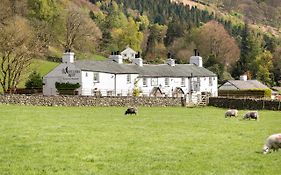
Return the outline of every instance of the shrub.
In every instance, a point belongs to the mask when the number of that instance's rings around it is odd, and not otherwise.
[[[43,84],[42,78],[38,72],[37,71],[33,71],[29,76],[28,79],[25,84],[25,87],[29,89],[42,88]]]
[[[74,95],[75,94],[74,90],[78,89],[80,86],[80,84],[78,83],[74,84],[70,83],[62,83],[56,82],[55,85],[56,88],[60,94],[70,95]]]

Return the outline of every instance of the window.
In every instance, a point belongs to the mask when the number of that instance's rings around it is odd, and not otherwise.
[[[129,73],[127,76],[127,84],[131,83],[131,75]]]
[[[143,86],[147,86],[147,78],[143,78]]]
[[[156,78],[151,78],[151,86],[157,86],[158,84],[158,79]]]
[[[212,77],[209,77],[209,86],[213,86],[213,81]]]
[[[99,82],[99,73],[95,73],[94,72],[93,77],[94,82]]]
[[[169,78],[165,78],[165,86],[169,86]]]
[[[185,78],[181,78],[181,86],[185,86]]]
[[[88,77],[88,73],[86,71],[85,76]]]

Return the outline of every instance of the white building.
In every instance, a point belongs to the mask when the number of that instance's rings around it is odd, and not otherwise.
[[[133,50],[133,49],[128,46],[127,45],[126,49],[121,52],[121,57],[122,55],[123,59],[126,59],[130,61],[133,61],[137,53],[137,52]]]
[[[138,88],[140,91],[142,96],[156,96],[171,97],[175,96],[180,97],[185,96],[189,98],[203,94],[209,94],[212,96],[217,96],[217,76],[213,73],[202,66],[202,58],[199,56],[191,56],[191,64],[175,64],[175,62],[172,58],[167,59],[167,64],[161,64],[155,65],[147,64],[143,64],[142,58],[135,58],[132,64],[123,64],[123,59],[121,55],[110,55],[109,59],[105,61],[101,61],[83,60],[75,61],[73,52],[68,52],[63,55],[62,61],[63,62],[43,78],[43,95],[58,95],[55,85],[56,82],[65,83],[78,83],[82,86],[77,91],[78,95],[87,96],[93,96],[97,95],[102,96],[131,96],[134,88]]]

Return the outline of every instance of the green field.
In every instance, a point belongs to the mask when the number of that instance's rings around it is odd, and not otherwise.
[[[281,132],[281,112],[260,111],[261,118],[259,122],[253,121],[244,121],[236,118],[224,119],[224,109],[208,107],[204,108],[156,107],[140,107],[138,116],[124,116],[125,107],[43,107],[0,105],[0,175],[11,174],[63,174],[67,175],[74,174],[88,175],[93,174],[118,174],[122,175],[129,174],[149,174],[153,175],[174,174],[233,174],[237,175],[262,174],[280,174],[281,151],[266,155],[261,154],[260,152],[267,136],[273,133]]]

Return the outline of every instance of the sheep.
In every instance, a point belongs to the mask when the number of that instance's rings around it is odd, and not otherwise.
[[[225,118],[234,116],[235,117],[239,116],[238,115],[238,110],[234,109],[230,109],[226,111],[225,114]]]
[[[248,120],[252,119],[259,120],[259,115],[257,111],[250,111],[248,112],[244,115],[243,119],[250,119]]]
[[[271,152],[271,150],[276,151],[278,151],[279,148],[281,148],[281,133],[277,133],[279,134],[274,134],[268,137],[264,146],[263,147],[263,154],[267,154]]]
[[[130,114],[130,115],[134,114],[137,115],[137,108],[133,107],[129,107],[125,112],[125,115]]]

